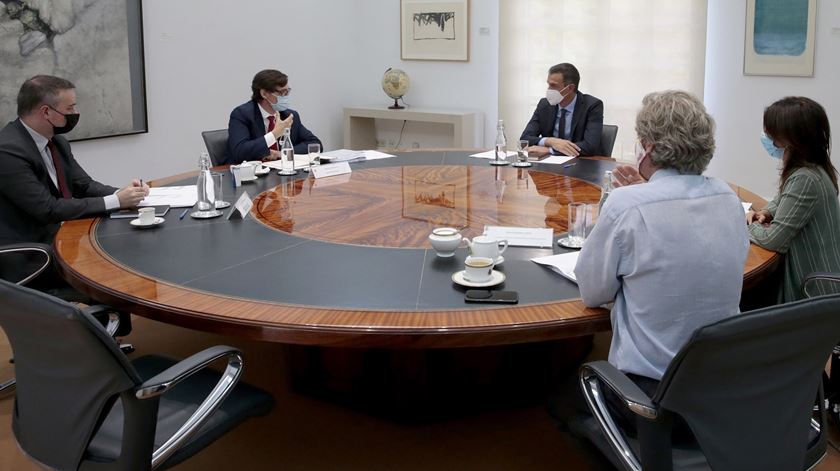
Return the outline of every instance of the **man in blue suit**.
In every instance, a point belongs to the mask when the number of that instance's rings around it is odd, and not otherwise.
[[[296,154],[308,154],[307,145],[314,143],[321,144],[320,140],[302,124],[299,113],[289,108],[291,89],[288,85],[288,76],[277,70],[267,69],[257,73],[252,82],[252,95],[251,100],[237,107],[231,112],[228,127],[228,144],[224,159],[220,164],[238,164],[244,161],[257,160],[277,160],[280,156],[279,152],[285,129],[290,128],[290,137]]]
[[[529,153],[540,157],[548,155],[587,156],[603,154],[601,143],[604,106],[600,99],[577,91],[581,77],[576,67],[568,63],[562,63],[551,67],[548,73],[546,98],[540,100],[530,121],[521,135],[520,140],[529,140]]]

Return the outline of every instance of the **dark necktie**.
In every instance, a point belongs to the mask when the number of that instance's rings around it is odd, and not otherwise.
[[[267,132],[271,132],[274,129],[275,125],[275,116],[272,115],[268,117],[268,127]],[[274,150],[279,150],[278,143],[276,142],[271,146],[270,145],[269,149]]]
[[[56,174],[56,178],[58,183],[58,188],[63,198],[71,198],[72,196],[66,181],[66,178],[58,151],[52,140],[48,140],[48,147],[52,160]]]
[[[565,131],[566,123],[566,117],[568,110],[564,108],[561,108],[561,113],[560,114],[557,133],[557,137],[561,139],[566,139]]]

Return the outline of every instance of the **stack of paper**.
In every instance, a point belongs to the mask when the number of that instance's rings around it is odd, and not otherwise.
[[[168,206],[176,208],[179,207],[192,207],[197,202],[197,189],[196,185],[190,185],[186,186],[155,187],[151,188],[148,196],[137,205],[143,207],[152,206]]]
[[[329,160],[333,163],[340,162],[350,162],[360,160],[365,160],[366,158],[364,151],[343,149],[340,149],[321,153],[322,157]]]
[[[491,226],[485,226],[484,231],[484,235],[496,238],[498,240],[507,240],[509,246],[538,247],[552,247],[553,241],[553,229],[547,228],[542,228]]]
[[[534,258],[530,260],[536,263],[547,266],[553,271],[576,283],[577,283],[576,277],[574,271],[578,258],[580,252],[576,251],[566,253]]]
[[[538,161],[538,163],[545,164],[564,164],[569,161],[576,157],[560,156],[551,156]]]

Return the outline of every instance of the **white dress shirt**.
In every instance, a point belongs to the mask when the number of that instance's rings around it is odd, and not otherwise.
[[[49,140],[31,128],[22,120],[19,120],[30,135],[35,143],[37,149],[38,149],[51,180],[55,187],[59,189],[56,170],[53,161],[50,151],[48,147]],[[103,197],[106,210],[112,210],[120,207],[119,198],[114,194]],[[66,183],[70,185],[71,181]]]
[[[592,307],[614,301],[611,317],[613,335],[608,361],[622,371],[659,380],[672,359],[696,329],[738,313],[749,240],[741,202],[727,184],[720,180],[699,175],[682,175],[672,168],[656,171],[648,183],[616,188],[606,201],[595,227],[582,248],[575,271],[584,305]]]
[[[266,144],[269,148],[280,141],[280,140],[276,138],[272,131],[268,131],[264,136]],[[268,130],[269,124],[269,117],[275,114],[266,112],[262,106],[258,104],[258,107],[260,111],[262,116],[265,130]],[[275,122],[275,127],[279,124]]]

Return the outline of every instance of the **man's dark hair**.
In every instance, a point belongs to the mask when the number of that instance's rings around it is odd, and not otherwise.
[[[574,84],[577,90],[579,88],[580,76],[578,69],[573,65],[569,63],[562,63],[552,66],[549,70],[549,75],[560,73],[563,77],[564,86],[570,84]]]
[[[265,90],[273,92],[277,89],[285,86],[288,82],[288,76],[280,71],[272,69],[268,69],[258,72],[254,77],[252,83],[252,101],[259,102],[262,98],[260,94],[260,90]]]
[[[57,105],[59,93],[64,90],[70,90],[75,89],[74,84],[65,79],[53,76],[45,75],[37,75],[25,81],[21,87],[17,99],[17,110],[18,116],[26,116],[39,107],[44,104],[54,107]]]

